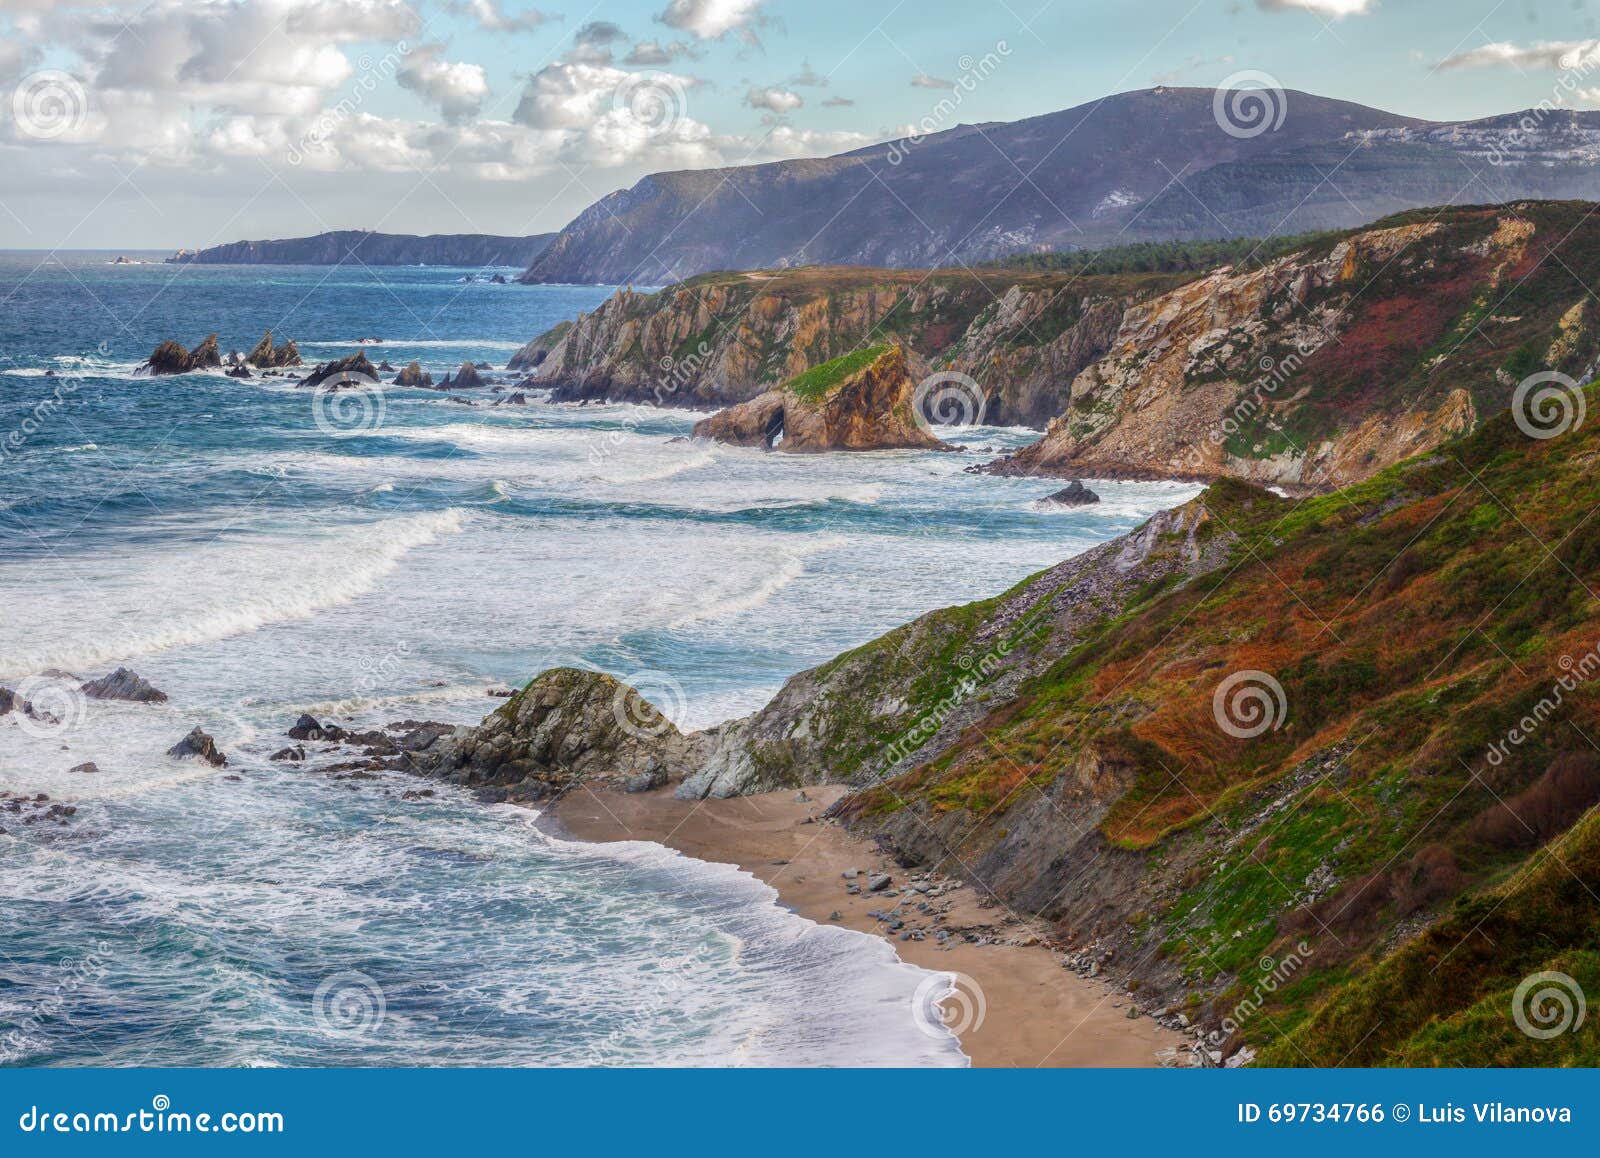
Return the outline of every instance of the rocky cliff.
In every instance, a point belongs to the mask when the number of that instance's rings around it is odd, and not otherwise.
[[[927,420],[917,415],[918,400],[903,348],[895,344],[865,348],[823,363],[784,383],[781,387],[734,406],[696,424],[693,436],[735,445],[774,448],[783,453],[814,453],[837,450],[950,449],[929,431]]]
[[[182,250],[166,261],[173,264],[277,264],[338,265],[346,262],[373,266],[424,265],[472,267],[521,266],[537,258],[554,234],[514,237],[475,234],[412,236],[359,231],[335,231],[304,238],[233,242],[196,251]]]
[[[1598,732],[1600,525],[1599,427],[1573,419],[1600,403],[1563,386],[1567,423],[1528,434],[1529,413],[1497,413],[1468,434],[1335,494],[1297,501],[1230,479],[1129,534],[978,603],[933,613],[792,679],[764,709],[710,732],[662,741],[679,794],[694,799],[837,781],[853,789],[833,814],[909,865],[962,873],[1013,909],[1054,922],[1074,969],[1119,983],[1145,1013],[1200,1030],[1203,1056],[1217,1064],[1260,1056],[1277,1064],[1596,1063],[1600,1036],[1571,1034],[1542,1054],[1508,1014],[1510,994],[1527,974],[1548,970],[1600,984],[1600,901],[1582,883],[1600,861],[1600,762],[1587,738]],[[593,746],[586,731],[560,741],[536,713],[529,726],[538,750],[581,762]],[[612,734],[591,694],[582,712]]]
[[[594,311],[535,338],[512,359],[511,369],[526,369],[560,401],[629,400],[661,405],[716,407],[745,401],[837,356],[871,345],[894,341],[904,347],[914,377],[941,368],[970,375],[987,395],[986,422],[1042,427],[1067,404],[1067,387],[1076,373],[1107,350],[1127,307],[1182,282],[1186,274],[1077,275],[986,270],[973,273],[814,268],[766,273],[706,275],[649,295],[624,289]]]

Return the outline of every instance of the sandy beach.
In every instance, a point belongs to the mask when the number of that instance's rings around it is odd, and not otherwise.
[[[1184,1039],[1146,1017],[1128,1018],[1126,995],[1067,971],[1044,941],[1045,933],[968,885],[941,877],[920,881],[838,826],[817,819],[845,790],[835,787],[808,789],[802,802],[793,790],[725,800],[680,801],[663,792],[630,795],[603,788],[580,787],[544,814],[544,823],[569,838],[591,841],[650,840],[702,860],[734,864],[777,889],[782,902],[807,918],[890,938],[901,959],[928,969],[966,975],[947,1004],[948,1019],[976,1067],[1134,1067],[1159,1065],[1159,1052],[1181,1044]],[[880,891],[869,891],[868,882],[874,874],[888,874],[892,881]],[[905,927],[894,931],[873,913],[891,912]],[[902,939],[902,933],[921,929],[924,939]]]

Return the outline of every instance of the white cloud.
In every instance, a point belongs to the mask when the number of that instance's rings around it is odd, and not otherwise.
[[[668,64],[681,57],[697,55],[696,51],[690,43],[683,41],[676,41],[664,43],[655,39],[636,41],[624,61],[625,64],[641,66],[658,66]]]
[[[477,115],[490,94],[485,70],[479,65],[461,62],[450,62],[439,59],[440,46],[428,46],[411,54],[396,73],[396,80],[402,87],[414,92],[438,108],[446,123],[457,124],[471,119]]]
[[[956,88],[954,82],[926,74],[919,74],[910,81],[912,87],[931,89],[948,90]]]
[[[535,29],[546,23],[561,18],[534,8],[506,13],[495,0],[453,0],[445,5],[447,10],[457,15],[466,16],[480,27],[488,31],[517,32]]]
[[[1524,47],[1511,42],[1494,42],[1451,55],[1440,63],[1440,69],[1505,66],[1521,69],[1537,68],[1563,70],[1583,66],[1591,68],[1600,62],[1600,40],[1578,41],[1541,41]]]
[[[777,114],[786,114],[804,106],[803,98],[791,91],[775,87],[750,87],[743,98],[744,105],[751,108],[762,109]]]
[[[1268,11],[1307,11],[1332,19],[1342,19],[1349,16],[1366,14],[1378,6],[1378,0],[1256,0],[1258,8]]]
[[[656,17],[659,22],[702,39],[716,39],[736,30],[747,38],[752,37],[751,28],[762,21],[761,7],[764,0],[670,0],[668,7]]]

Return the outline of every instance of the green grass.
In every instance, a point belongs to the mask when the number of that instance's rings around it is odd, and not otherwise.
[[[784,383],[784,388],[804,399],[816,401],[825,397],[849,377],[870,365],[893,348],[886,343],[858,350],[815,366]]]

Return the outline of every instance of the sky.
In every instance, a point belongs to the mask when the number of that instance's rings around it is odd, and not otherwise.
[[[960,121],[1012,120],[1083,104],[1106,94],[1161,84],[1213,86],[1268,83],[1433,119],[1462,119],[1511,111],[1558,98],[1571,107],[1600,109],[1600,69],[1578,86],[1559,84],[1575,53],[1594,53],[1600,33],[1600,0],[756,0],[215,0],[0,0],[0,107],[0,248],[173,249],[354,227],[401,233],[530,233],[556,230],[594,201],[655,171],[746,164],[840,152],[907,133],[953,92],[961,92]]]

